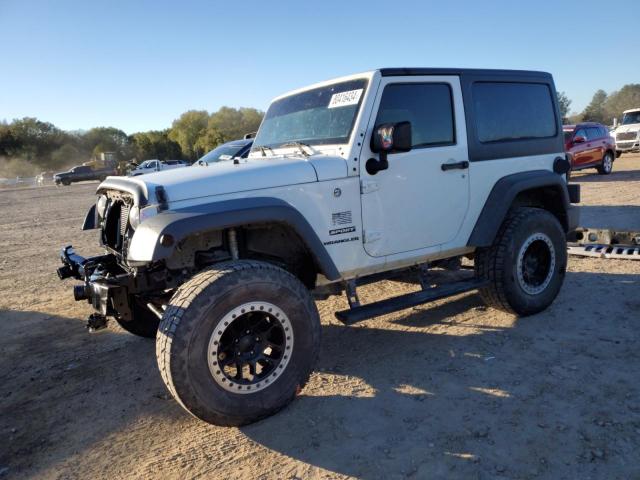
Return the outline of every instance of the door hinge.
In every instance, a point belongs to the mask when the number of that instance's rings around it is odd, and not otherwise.
[[[378,231],[363,231],[363,235],[364,243],[372,243],[381,239],[382,237],[382,233]]]
[[[360,191],[361,189],[361,194],[366,194],[371,193],[378,190],[379,189],[379,185],[377,182],[369,180],[361,180]]]

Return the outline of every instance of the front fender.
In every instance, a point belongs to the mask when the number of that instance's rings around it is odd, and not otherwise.
[[[169,258],[173,255],[175,247],[181,241],[191,235],[250,224],[263,223],[279,223],[288,225],[300,236],[313,256],[321,272],[330,280],[339,280],[340,275],[333,261],[311,226],[297,209],[281,199],[268,197],[255,197],[221,201],[175,210],[168,210],[143,222],[137,229],[132,239],[127,258],[129,262],[142,263],[157,261]],[[171,235],[174,241],[170,247],[160,245],[160,238],[164,235]]]

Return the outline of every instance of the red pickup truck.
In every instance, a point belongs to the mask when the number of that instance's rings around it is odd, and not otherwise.
[[[615,140],[610,136],[608,128],[598,123],[587,122],[574,125],[563,125],[565,145],[565,149],[569,156],[571,164],[571,170],[574,171],[586,168],[596,168],[599,173],[605,175],[610,174],[612,170],[615,157]]]

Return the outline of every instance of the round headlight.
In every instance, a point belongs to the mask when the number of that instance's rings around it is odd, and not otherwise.
[[[96,205],[96,212],[99,218],[103,218],[104,216],[107,204],[107,198],[105,195],[101,195],[98,199]]]
[[[134,205],[135,206],[132,206],[129,212],[129,223],[131,227],[135,230],[138,226],[140,222],[140,211],[139,207]]]

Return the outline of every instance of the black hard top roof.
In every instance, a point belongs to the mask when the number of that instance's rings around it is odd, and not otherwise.
[[[481,76],[508,77],[522,77],[520,76],[533,77],[550,78],[552,74],[540,71],[516,70],[486,69],[450,68],[426,68],[420,67],[416,68],[406,67],[400,67],[396,68],[380,68],[381,76],[410,76],[445,75],[468,76],[466,75]]]

